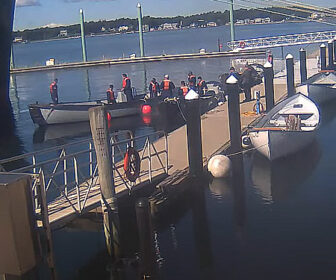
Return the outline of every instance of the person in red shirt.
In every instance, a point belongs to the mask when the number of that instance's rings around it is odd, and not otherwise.
[[[205,81],[203,80],[201,76],[198,77],[198,82],[197,87],[199,96],[200,95],[204,95],[206,90],[207,90],[207,86]]]
[[[160,92],[160,86],[156,80],[154,77],[150,83],[149,87],[150,95],[151,98],[155,98],[158,97],[158,96]]]
[[[125,94],[127,98],[127,102],[133,101],[134,98],[133,97],[132,91],[131,82],[130,78],[127,77],[127,74],[122,74],[123,81],[122,82],[122,87],[121,92],[122,90]]]
[[[58,84],[58,79],[56,79],[50,84],[49,88],[50,86],[50,93],[52,101],[54,104],[58,104],[58,89],[57,82]]]
[[[114,104],[116,103],[113,87],[113,85],[110,85],[106,93],[107,93],[107,100],[109,104]]]
[[[169,80],[169,75],[166,74],[164,77],[164,79],[161,83],[162,98],[166,98],[167,97],[172,98],[173,96],[173,89],[175,89],[175,87],[174,83]]]
[[[187,85],[186,87],[185,81],[181,81],[181,85],[179,91],[179,95],[185,97],[186,95],[189,91],[189,89]]]
[[[190,71],[188,75],[188,80],[189,88],[195,90],[196,88],[196,76]]]

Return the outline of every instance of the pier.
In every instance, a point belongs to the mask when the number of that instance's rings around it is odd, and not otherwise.
[[[144,63],[164,61],[171,61],[191,59],[209,58],[230,57],[236,57],[257,56],[264,55],[265,52],[262,50],[243,50],[239,52],[232,52],[228,51],[224,52],[198,53],[184,54],[166,55],[148,56],[144,57],[126,58],[114,59],[108,60],[90,61],[59,64],[48,66],[41,66],[21,68],[15,68],[10,70],[10,74],[19,74],[32,72],[47,71],[70,69],[91,67],[104,66],[109,66],[126,64],[139,63]]]
[[[60,227],[77,217],[99,206],[101,197],[95,155],[92,140],[89,139],[71,144],[56,147],[43,151],[31,153],[0,161],[1,166],[22,161],[31,163],[27,166],[15,169],[10,172],[15,173],[23,173],[34,174],[33,190],[39,184],[43,183],[46,190],[48,204],[49,222],[52,228]],[[177,181],[182,181],[188,177],[188,160],[187,149],[186,124],[168,135],[162,132],[158,132],[140,137],[134,138],[129,131],[111,136],[110,142],[112,149],[113,170],[117,196],[125,195],[136,190],[161,181],[166,178],[164,182],[160,184],[159,188],[166,184],[171,184]],[[226,102],[201,116],[203,156],[204,167],[213,155],[221,152],[227,148],[230,140],[228,113],[228,103]],[[141,143],[137,148],[141,156],[141,170],[139,178],[133,183],[129,182],[124,176],[122,159],[125,151],[132,143]],[[246,129],[259,115],[253,112],[254,101],[240,104],[242,130]],[[277,74],[274,81],[275,93],[274,99],[278,102],[286,93],[286,71]],[[308,75],[312,75],[318,71],[316,59],[307,59]],[[264,97],[264,85],[260,84],[252,89],[261,92],[261,96]],[[300,76],[297,62],[295,66],[296,78]],[[60,153],[57,157],[48,158],[49,154]],[[243,94],[240,94],[240,102],[243,98]],[[263,97],[261,102],[265,104]]]

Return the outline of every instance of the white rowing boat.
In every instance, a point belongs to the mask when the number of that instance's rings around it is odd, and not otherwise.
[[[284,100],[278,104],[268,113],[250,130],[248,134],[254,147],[263,155],[270,160],[274,160],[280,158],[285,157],[298,151],[311,144],[315,137],[317,128],[319,127],[320,121],[320,115],[319,110],[315,103],[305,96],[301,94],[297,94]]]
[[[318,104],[322,104],[327,102],[333,99],[336,99],[336,75],[332,72],[321,72],[316,74],[311,77],[305,82],[301,84],[296,87],[296,92],[301,93],[307,96],[311,99]]]

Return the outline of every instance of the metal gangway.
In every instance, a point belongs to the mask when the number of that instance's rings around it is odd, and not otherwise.
[[[293,45],[309,44],[326,42],[332,40],[336,38],[336,31],[326,31],[324,32],[305,33],[299,34],[283,35],[279,36],[269,37],[263,37],[259,38],[233,41],[227,43],[229,48],[234,51],[246,50],[257,49],[262,49],[278,47],[283,47]]]
[[[32,177],[32,197],[34,210],[37,215],[47,215],[47,224],[54,228],[62,226],[70,220],[99,206],[101,198],[96,155],[92,138],[79,141],[5,159],[0,161],[0,172],[27,174]],[[152,182],[155,178],[164,177],[168,174],[168,146],[167,133],[160,131],[135,137],[131,131],[121,131],[110,135],[110,142],[112,157],[112,165],[115,189],[117,194],[131,192],[134,187]],[[135,147],[139,151],[141,166],[139,178],[134,183],[127,180],[124,171],[123,159],[126,151],[129,146]],[[164,141],[157,141],[160,137]]]

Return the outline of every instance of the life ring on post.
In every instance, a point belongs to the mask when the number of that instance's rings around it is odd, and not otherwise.
[[[240,41],[239,44],[240,49],[241,48],[245,48],[245,44],[246,45],[244,41]]]
[[[126,152],[124,158],[124,168],[125,174],[128,180],[134,183],[139,176],[140,174],[140,169],[141,163],[140,156],[136,149],[132,147],[129,147]]]

